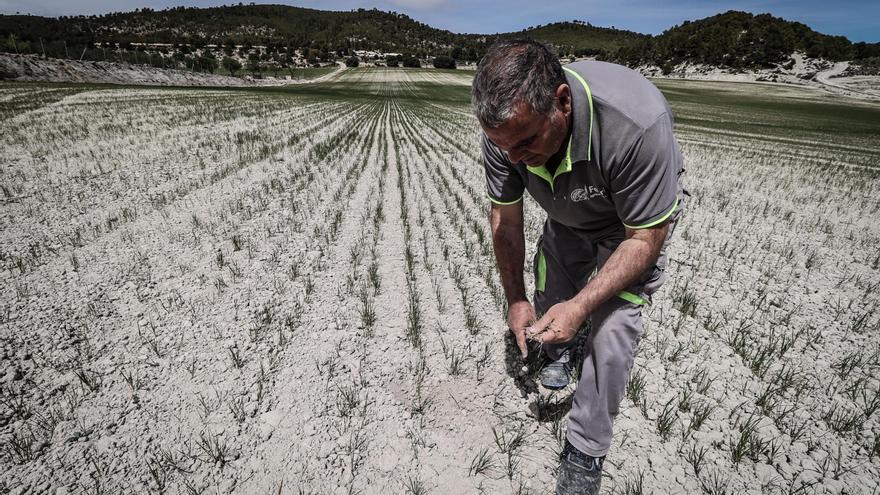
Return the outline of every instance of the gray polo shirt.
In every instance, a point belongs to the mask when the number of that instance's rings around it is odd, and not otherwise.
[[[680,183],[683,159],[673,133],[672,113],[664,97],[655,86],[637,72],[619,65],[595,61],[579,61],[564,67],[568,84],[571,88],[573,111],[573,126],[566,153],[552,175],[545,166],[527,167],[523,162],[511,163],[505,154],[483,134],[481,139],[489,198],[495,204],[512,204],[520,201],[526,189],[553,220],[597,239],[620,232],[623,226],[635,229],[656,225],[679,214],[682,189]]]

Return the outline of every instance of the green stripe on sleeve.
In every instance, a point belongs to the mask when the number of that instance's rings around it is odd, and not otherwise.
[[[642,229],[652,227],[661,223],[665,221],[676,211],[678,204],[678,199],[676,199],[671,208],[668,212],[658,219],[646,224],[635,226],[624,224],[625,227],[632,229]]]
[[[490,196],[487,195],[491,202],[498,205],[511,205],[519,202],[522,200],[522,196],[519,198],[513,201],[507,202],[503,202],[495,199]]]

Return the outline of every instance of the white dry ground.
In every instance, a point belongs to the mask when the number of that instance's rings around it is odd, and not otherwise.
[[[476,126],[458,86],[436,86],[436,102],[418,81],[384,81],[384,91],[363,88],[371,73],[352,70],[351,94],[336,86],[333,94],[0,84],[1,143],[0,189],[0,491],[16,493],[551,493],[571,390],[547,393],[517,374],[503,317],[504,303],[494,267]],[[666,83],[663,88],[675,103],[690,198],[670,251],[669,281],[645,312],[646,328],[606,465],[603,493],[699,493],[872,494],[880,491],[880,290],[878,136],[863,133],[846,140],[820,132],[786,132],[787,121],[767,121],[767,133],[724,124],[748,119],[748,107],[728,114],[706,112],[689,87]],[[530,201],[526,224],[530,255],[544,216]],[[774,86],[719,86],[746,99],[773,91]],[[870,105],[841,99],[842,108],[876,112]]]
[[[875,100],[880,99],[880,77],[874,76],[863,75],[861,76],[854,76],[836,77],[829,80],[830,84],[842,89],[844,93],[856,97],[866,97]]]
[[[249,76],[239,77],[182,70],[157,68],[144,64],[135,64],[101,61],[85,61],[45,58],[34,55],[24,55],[0,53],[0,79],[19,82],[52,82],[162,86],[207,87],[277,86],[322,81],[333,75],[333,73],[310,79],[303,79],[268,76],[258,79]],[[337,72],[345,68],[339,62]]]
[[[711,81],[744,83],[749,82],[759,82],[799,87],[803,89],[821,89],[832,94],[874,101],[880,100],[880,76],[859,76],[837,77],[849,67],[850,62],[834,62],[816,58],[810,58],[801,53],[795,52],[790,58],[791,66],[787,69],[783,63],[773,68],[749,70],[739,70],[699,64],[683,63],[675,67],[670,74],[663,76],[660,68],[655,66],[641,66],[640,71],[646,76],[656,78],[682,79],[696,81]]]

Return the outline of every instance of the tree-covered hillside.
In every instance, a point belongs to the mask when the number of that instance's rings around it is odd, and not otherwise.
[[[689,62],[738,68],[754,68],[768,66],[786,61],[793,52],[800,51],[811,57],[819,57],[831,60],[847,60],[860,59],[880,55],[880,44],[852,43],[844,36],[831,36],[818,33],[802,23],[788,21],[766,14],[755,15],[745,12],[729,11],[722,14],[676,26],[657,36],[638,39],[618,51],[613,58],[630,65],[653,64],[660,66]]]
[[[364,9],[348,12],[335,12],[276,5],[242,5],[208,8],[175,8],[159,11],[144,9],[133,12],[101,15],[48,18],[33,16],[0,16],[0,33],[5,39],[14,34],[21,50],[23,45],[35,53],[41,49],[39,43],[65,42],[70,46],[97,43],[158,43],[204,45],[249,45],[306,47],[330,50],[371,49],[399,50],[404,47],[428,49],[451,45],[457,37],[454,33],[433,28],[401,14]],[[7,38],[6,49],[13,48]]]
[[[10,52],[43,54],[66,59],[97,43],[111,44],[152,43],[186,44],[198,47],[209,45],[258,45],[270,47],[270,51],[280,48],[305,48],[345,54],[355,50],[369,50],[411,54],[415,56],[451,55],[460,60],[477,60],[498,36],[531,36],[557,45],[563,55],[606,53],[616,50],[630,40],[644,36],[632,32],[595,27],[583,22],[570,22],[550,24],[513,33],[486,35],[458,34],[434,28],[400,13],[361,9],[345,12],[336,12],[277,5],[240,5],[209,8],[175,8],[159,11],[143,9],[132,12],[101,15],[52,18],[33,16],[0,16],[0,49]]]
[[[520,32],[503,34],[507,37],[531,37],[554,45],[561,54],[569,54],[577,56],[588,56],[595,55],[605,57],[616,52],[623,47],[637,41],[650,38],[650,36],[630,31],[594,26],[582,21],[573,21],[569,22],[560,22],[528,28]]]
[[[831,60],[860,59],[880,56],[880,44],[852,43],[844,37],[820,34],[801,23],[786,21],[767,14],[756,15],[732,11],[673,27],[657,36],[594,26],[582,21],[550,23],[511,33],[481,34],[458,34],[434,28],[400,13],[364,9],[336,12],[277,5],[240,5],[208,8],[175,8],[159,11],[143,8],[134,12],[53,18],[34,16],[0,16],[0,51],[92,60],[115,60],[142,63],[216,67],[223,56],[238,57],[240,62],[254,61],[254,68],[266,61],[288,67],[294,60],[329,61],[348,58],[355,50],[398,53],[409,59],[446,55],[463,62],[476,62],[498,37],[531,37],[553,44],[561,56],[594,56],[631,65],[654,64],[659,66],[689,62],[741,68],[765,66],[783,62],[796,50]],[[167,44],[169,48],[143,47],[142,43]],[[252,46],[264,47],[254,53]]]

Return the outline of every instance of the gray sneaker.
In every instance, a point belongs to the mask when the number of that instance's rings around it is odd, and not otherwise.
[[[548,362],[539,372],[539,380],[544,387],[550,389],[560,389],[565,387],[569,384],[571,376],[570,354],[570,350],[566,349],[557,360]]]
[[[556,489],[556,495],[598,495],[601,483],[602,469],[605,457],[593,457],[581,452],[566,440],[566,444],[560,456],[560,465]]]

